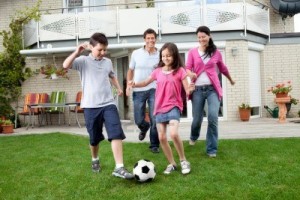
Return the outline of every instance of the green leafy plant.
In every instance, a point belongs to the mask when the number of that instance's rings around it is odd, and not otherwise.
[[[51,75],[54,74],[55,74],[59,77],[60,77],[64,78],[69,79],[69,77],[67,75],[68,70],[61,67],[56,67],[56,66],[52,64],[47,64],[49,65],[42,66],[40,69],[41,74],[44,74],[46,79],[51,79]]]
[[[284,82],[277,84],[276,85],[271,87],[266,91],[271,92],[274,94],[283,93],[289,93],[292,89],[291,81],[287,81],[285,82]]]
[[[14,13],[12,18],[9,24],[9,30],[0,30],[0,35],[3,39],[3,52],[0,53],[0,116],[3,116],[7,118],[13,113],[13,108],[11,107],[11,103],[18,100],[21,94],[21,88],[23,81],[24,81],[33,75],[31,68],[26,68],[25,56],[21,55],[19,51],[23,49],[22,36],[22,29],[23,25],[27,24],[31,19],[38,20],[40,19],[39,5],[40,7],[41,0],[38,0],[36,5],[30,8],[26,7]]]
[[[4,120],[3,122],[2,120],[2,125],[12,125],[14,123],[10,120]]]
[[[290,103],[296,105],[299,103],[299,100],[295,98],[293,98],[291,97]]]
[[[243,103],[237,107],[241,108],[239,109],[249,109],[250,111],[251,108],[249,104]]]

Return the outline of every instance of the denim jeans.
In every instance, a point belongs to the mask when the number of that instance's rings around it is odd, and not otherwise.
[[[216,92],[212,85],[206,86],[196,86],[196,88],[192,95],[192,109],[193,119],[191,128],[191,132],[190,139],[194,141],[198,139],[200,135],[201,125],[203,121],[203,114],[204,110],[205,100],[207,100],[208,106],[208,111],[207,115],[208,121],[208,125],[206,137],[206,153],[212,154],[217,152],[218,140],[218,114],[220,105],[220,101]]]
[[[146,132],[149,126],[150,125],[150,147],[148,148],[159,147],[159,142],[158,135],[155,118],[153,115],[154,108],[155,94],[155,89],[149,89],[151,90],[143,91],[133,92],[134,113],[134,118],[136,126],[137,125],[141,132]],[[149,110],[150,120],[150,124],[145,120],[145,113],[146,103],[148,104]]]

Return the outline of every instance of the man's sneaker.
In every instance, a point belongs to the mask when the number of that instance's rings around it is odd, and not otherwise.
[[[148,132],[140,132],[139,137],[139,138],[140,141],[144,140],[145,136],[146,138],[146,133]]]
[[[191,169],[190,164],[188,161],[185,160],[180,162],[181,166],[181,170],[182,174],[186,174],[190,173]]]
[[[150,151],[153,153],[159,153],[160,151],[158,147],[153,147],[149,149],[151,150]]]
[[[123,167],[119,167],[121,168],[117,168],[113,171],[112,175],[118,177],[126,179],[133,179],[134,177],[134,175],[129,172],[128,171],[128,170]]]
[[[177,167],[171,164],[170,163],[164,171],[164,174],[169,174],[177,169]]]
[[[99,160],[94,160],[96,161],[92,161],[92,171],[95,172],[99,172],[100,170],[100,164]]]
[[[216,158],[216,153],[210,153],[212,154],[207,154],[209,158]]]
[[[189,145],[194,146],[196,142],[197,141],[191,140],[189,141]]]

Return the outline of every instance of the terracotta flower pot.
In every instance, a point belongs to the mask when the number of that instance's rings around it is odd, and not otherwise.
[[[281,98],[288,97],[288,93],[277,93],[276,96],[276,98]]]
[[[13,133],[14,131],[13,130],[13,126],[15,125],[11,124],[13,125],[4,125],[2,124],[3,131],[2,132],[2,133],[7,134]]]
[[[250,109],[245,109],[239,108],[239,113],[241,121],[249,121],[250,117],[251,111]]]

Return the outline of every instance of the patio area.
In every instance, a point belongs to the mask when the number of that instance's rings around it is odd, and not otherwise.
[[[219,121],[219,139],[240,139],[263,138],[290,137],[300,137],[300,118],[287,118],[286,123],[278,123],[278,119],[270,118],[259,118],[255,119],[251,119],[249,122],[233,121]],[[74,123],[70,126],[66,125],[40,126],[42,127],[37,126],[33,128],[26,129],[26,127],[15,129],[13,134],[0,134],[0,136],[12,136],[32,134],[41,134],[55,132],[60,132],[88,136],[87,130],[84,125],[80,128]],[[123,129],[127,138],[123,141],[128,142],[140,142],[138,139],[139,130],[137,128],[132,122],[124,121],[122,123]],[[189,133],[191,122],[180,122],[179,132],[183,140],[189,140]],[[204,140],[206,136],[207,124],[204,120],[202,127],[200,136],[200,140]],[[143,142],[149,142],[149,138],[147,135],[146,138]],[[149,134],[149,130],[147,134]]]

